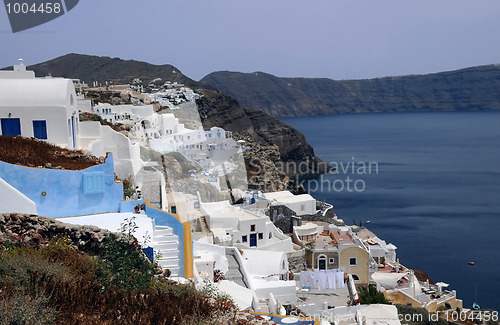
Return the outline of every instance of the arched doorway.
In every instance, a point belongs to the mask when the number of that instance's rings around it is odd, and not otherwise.
[[[327,257],[324,255],[319,255],[318,258],[318,269],[322,270],[326,270],[327,268]]]

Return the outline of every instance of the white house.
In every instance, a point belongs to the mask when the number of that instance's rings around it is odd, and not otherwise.
[[[316,213],[316,200],[312,196],[308,194],[294,195],[288,191],[280,191],[276,192],[264,193],[263,195],[266,199],[270,201],[271,205],[282,205],[287,207],[295,212],[297,216],[306,215],[311,215]]]
[[[291,238],[285,235],[279,230],[275,226],[266,215],[248,211],[237,206],[233,206],[227,201],[220,201],[222,202],[200,203],[200,211],[206,216],[208,224],[213,233],[216,238],[216,242],[232,245],[241,249],[250,248],[289,252],[294,252]]]
[[[63,78],[35,78],[33,71],[27,71],[21,60],[19,65],[14,66],[14,71],[0,71],[0,120],[1,124],[0,135],[34,137],[70,149],[79,148],[79,122],[77,98],[72,80]]]

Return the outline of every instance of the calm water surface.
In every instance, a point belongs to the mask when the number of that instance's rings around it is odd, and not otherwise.
[[[383,239],[398,246],[397,253],[401,263],[410,268],[426,271],[434,282],[442,281],[450,284],[449,288],[457,290],[457,295],[464,300],[464,307],[471,307],[475,299],[475,286],[477,286],[477,302],[483,308],[500,309],[500,112],[475,112],[469,113],[448,112],[444,113],[389,113],[288,118],[282,119],[304,134],[318,156],[327,162],[346,167],[350,163],[348,172],[325,176],[310,183],[311,193],[316,199],[334,203],[336,214],[348,224],[366,222],[367,227]],[[371,172],[358,168],[370,162],[374,163]],[[363,191],[354,190],[354,180],[359,190],[365,187]],[[347,188],[347,176],[350,180],[350,192]],[[474,266],[469,266],[468,261],[476,261]],[[353,174],[351,163],[356,167]]]

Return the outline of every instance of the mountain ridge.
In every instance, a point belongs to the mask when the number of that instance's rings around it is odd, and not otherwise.
[[[274,116],[282,117],[374,112],[401,112],[459,110],[500,110],[500,65],[494,64],[420,75],[390,76],[368,79],[339,80],[324,78],[277,77],[271,74],[263,72],[246,73],[225,71],[212,72],[200,80],[235,98],[244,105],[259,109]]]

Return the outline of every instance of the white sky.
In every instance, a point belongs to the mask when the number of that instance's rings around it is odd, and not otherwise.
[[[0,7],[0,67],[12,65],[21,57],[27,65],[45,61],[71,52],[141,60],[156,64],[171,63],[189,77],[198,80],[210,72],[224,70],[247,72],[262,71],[280,76],[297,77],[324,77],[336,79],[352,79],[436,72],[486,64],[500,63],[500,1],[496,0],[301,0],[145,0],[141,1],[121,0],[82,0],[73,10],[58,19],[26,31],[12,34],[5,9]]]

